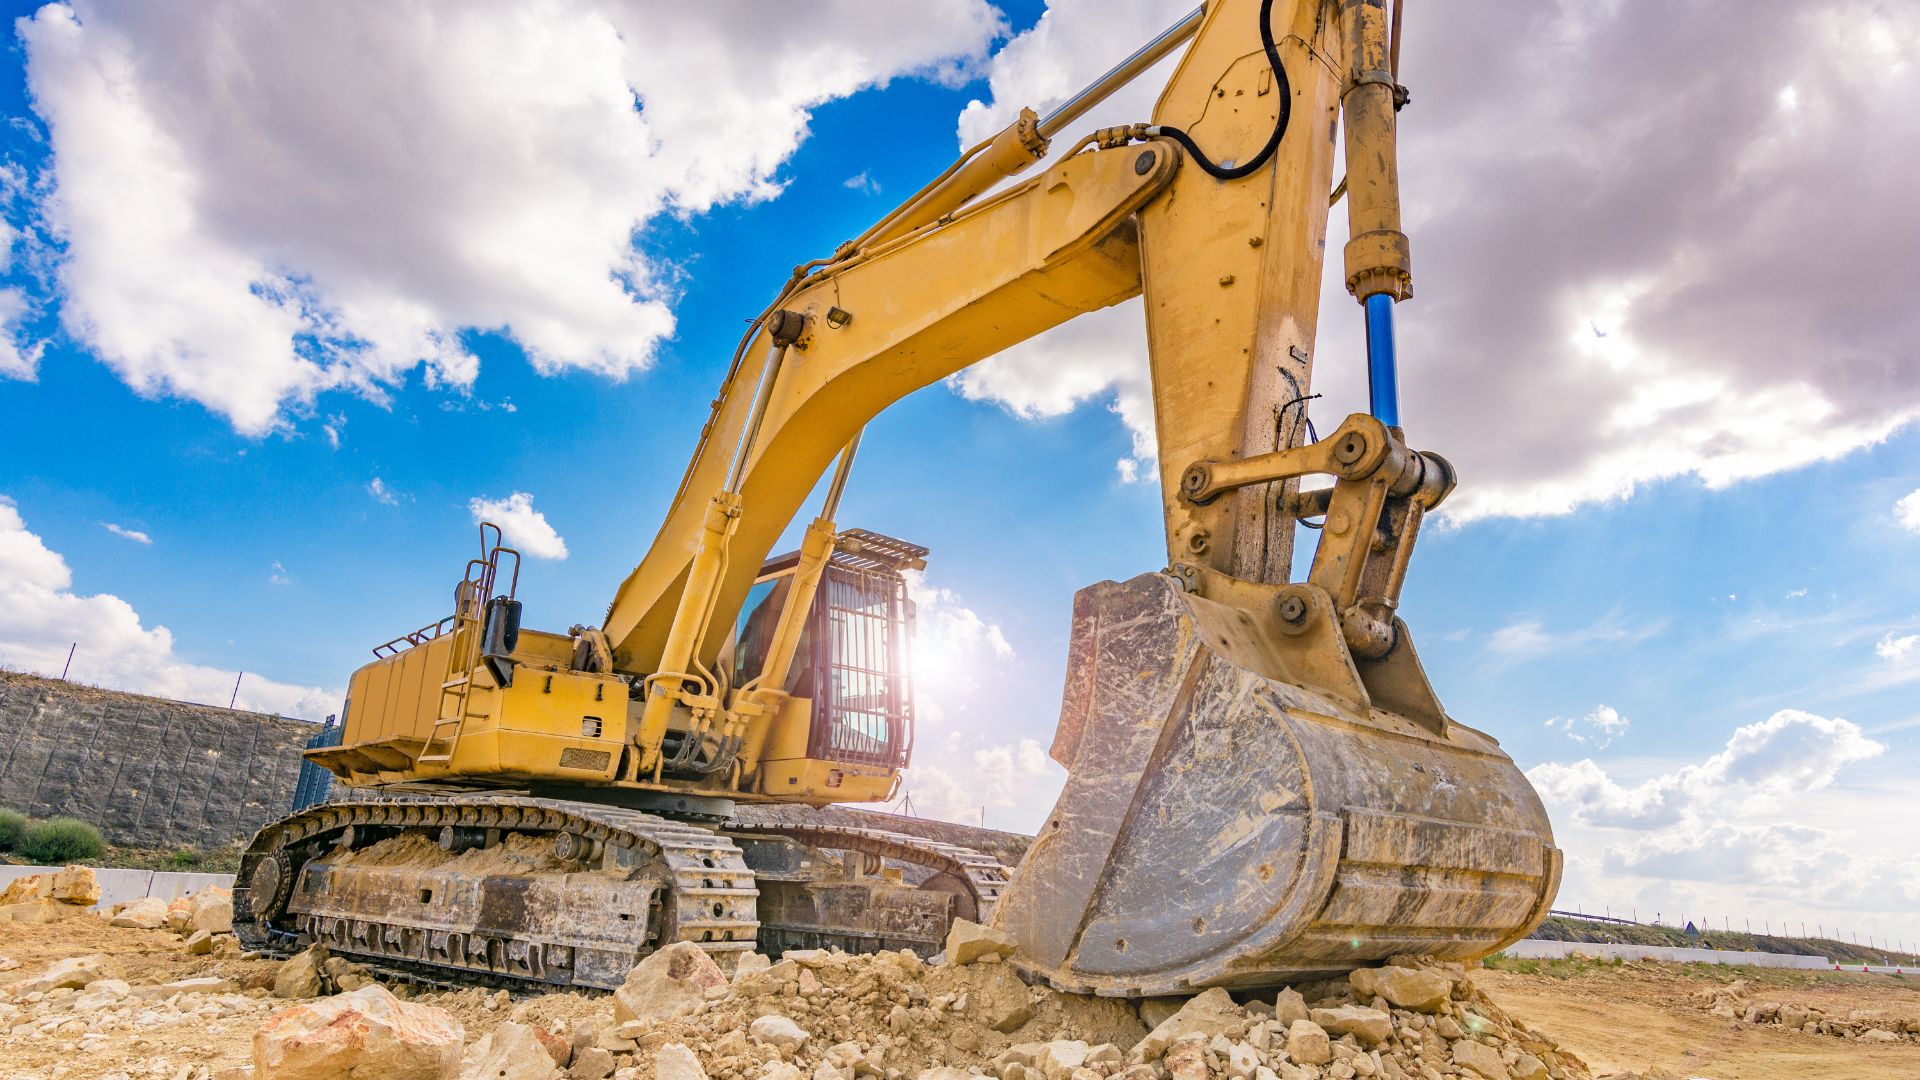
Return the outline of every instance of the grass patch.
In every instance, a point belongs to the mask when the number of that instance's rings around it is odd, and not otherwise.
[[[0,851],[16,851],[24,839],[30,823],[26,815],[10,809],[0,808]]]
[[[106,844],[98,830],[90,824],[71,818],[53,818],[29,826],[19,846],[20,853],[33,862],[48,865],[63,865],[97,857],[105,850]]]

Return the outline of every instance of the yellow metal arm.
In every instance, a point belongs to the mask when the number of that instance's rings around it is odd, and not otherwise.
[[[990,198],[978,194],[1043,154],[1053,129],[1028,112],[834,257],[803,269],[768,312],[723,389],[683,488],[646,557],[622,584],[604,622],[617,670],[689,686],[718,655],[761,562],[838,450],[879,411],[905,395],[1062,322],[1145,291],[1169,565],[1185,564],[1250,583],[1284,584],[1291,564],[1293,479],[1231,485],[1217,498],[1193,500],[1182,493],[1183,473],[1196,461],[1227,470],[1299,444],[1311,364],[1338,117],[1347,95],[1355,233],[1366,241],[1347,253],[1361,293],[1383,281],[1404,293],[1404,238],[1398,232],[1391,89],[1374,78],[1386,44],[1382,0],[1214,0],[1076,100],[1102,95],[1190,34],[1193,41],[1155,107],[1152,123],[1103,132],[1098,145]],[[1282,95],[1290,95],[1289,118],[1270,160],[1240,177],[1235,161],[1256,161],[1282,118]],[[668,704],[650,702],[642,742],[665,728]],[[1259,30],[1263,8],[1271,8],[1271,38],[1284,75],[1277,77]],[[1127,143],[1165,128],[1218,164],[1195,160],[1169,137]],[[727,498],[726,529],[717,528],[715,495]]]
[[[745,456],[739,491],[741,510],[704,638],[692,648],[699,657],[716,656],[760,564],[833,457],[870,418],[901,397],[1075,316],[1128,299],[1141,291],[1140,258],[1132,217],[1175,177],[1177,149],[1158,142],[1076,155],[1037,177],[815,277],[788,297],[781,308],[805,317],[805,329],[790,351]],[[668,642],[701,540],[707,494],[722,487],[752,406],[747,394],[728,393],[691,473],[687,492],[675,505],[647,557],[623,583],[604,623],[621,671],[665,671]],[[761,331],[734,379],[740,387],[758,384],[769,352],[769,333]]]

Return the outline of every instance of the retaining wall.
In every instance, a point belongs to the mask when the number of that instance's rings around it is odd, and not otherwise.
[[[304,745],[319,728],[310,722],[88,687],[20,673],[0,672],[0,805],[37,817],[70,816],[95,824],[112,843],[138,847],[217,846],[245,838],[289,808]]]
[[[1505,956],[1527,958],[1562,958],[1576,953],[1588,957],[1630,960],[1650,959],[1671,962],[1691,962],[1801,969],[1828,969],[1833,965],[1825,956],[1736,951],[1610,943],[1596,943],[1533,939],[1524,939],[1506,947],[1502,952]]]

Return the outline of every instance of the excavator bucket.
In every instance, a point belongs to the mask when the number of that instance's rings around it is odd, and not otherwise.
[[[1402,624],[1395,659],[1356,662],[1332,631],[1290,636],[1253,612],[1194,594],[1173,574],[1157,573],[1088,587],[1076,597],[1066,692],[1052,756],[1071,772],[1064,790],[997,907],[994,921],[1020,943],[1014,962],[1063,989],[1113,996],[1151,996],[1290,983],[1415,952],[1455,960],[1482,957],[1523,936],[1546,915],[1562,867],[1545,811],[1524,776],[1490,736],[1431,714],[1382,707],[1381,702],[1417,697],[1395,689],[1418,664]],[[1352,680],[1325,677],[1342,666]]]

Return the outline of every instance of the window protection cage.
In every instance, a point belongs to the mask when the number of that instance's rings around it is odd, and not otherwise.
[[[821,602],[816,604],[814,628],[816,691],[809,755],[818,759],[899,767],[908,763],[912,740],[913,700],[909,663],[909,604],[904,577],[891,567],[873,570],[836,557],[824,570]]]

